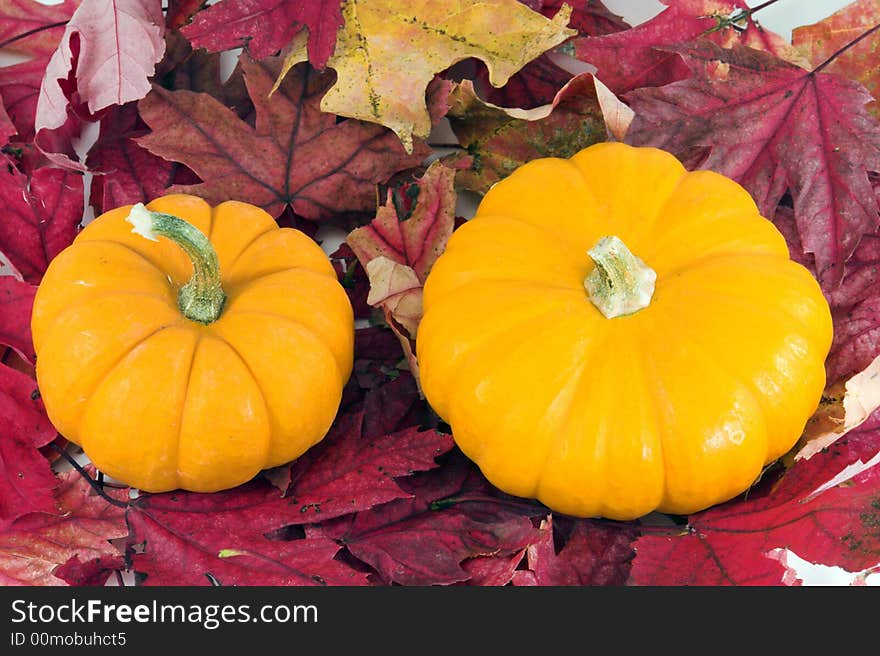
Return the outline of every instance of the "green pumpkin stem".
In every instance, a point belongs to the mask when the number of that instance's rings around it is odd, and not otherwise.
[[[621,239],[615,236],[604,236],[587,252],[596,265],[584,281],[584,285],[593,304],[609,319],[634,313],[648,306],[654,293],[657,273],[631,252]]]
[[[152,241],[158,241],[157,236],[163,236],[175,242],[191,258],[194,273],[190,280],[180,287],[178,297],[178,306],[183,315],[193,321],[209,325],[220,316],[227,296],[221,287],[220,272],[217,254],[209,240],[199,229],[177,216],[148,210],[141,202],[133,206],[126,220],[134,226],[132,232]]]

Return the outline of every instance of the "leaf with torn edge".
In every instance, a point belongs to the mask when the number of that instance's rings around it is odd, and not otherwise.
[[[832,387],[823,397],[819,407],[808,422],[795,455],[796,460],[809,458],[826,448],[851,431],[866,422],[875,410],[880,409],[880,355],[868,367],[851,378]]]
[[[844,6],[837,12],[816,23],[795,28],[792,32],[792,44],[814,66],[819,66],[828,61],[827,72],[838,74],[861,83],[866,87],[874,99],[868,106],[868,110],[880,119],[880,105],[876,102],[880,94],[880,31],[875,33],[842,52],[837,52],[847,46],[880,22],[880,0],[857,0]]]
[[[600,96],[600,84],[591,73],[583,73],[572,78],[556,95],[552,103],[529,110],[499,107],[483,101],[476,94],[472,83],[465,79],[452,90],[447,101],[450,107],[446,117],[459,142],[466,150],[447,157],[445,161],[462,169],[456,174],[456,183],[463,188],[482,193],[526,162],[541,157],[570,157],[583,148],[607,139],[610,132],[620,134],[628,125],[627,110],[622,110],[608,97],[612,95],[605,87]],[[607,107],[612,119],[607,126],[602,107]]]
[[[383,124],[393,130],[400,138],[409,153],[413,148],[413,136],[427,137],[432,127],[425,100],[426,87],[435,75],[457,62],[472,57],[482,60],[488,66],[490,83],[496,87],[504,85],[509,78],[531,60],[574,35],[577,31],[566,28],[571,12],[571,7],[564,7],[550,20],[515,0],[461,0],[453,3],[424,0],[348,0],[343,7],[344,26],[338,33],[335,51],[326,64],[337,71],[337,81],[321,101],[322,111]]]
[[[66,91],[62,83],[68,84],[68,77],[73,76],[75,89],[79,99],[92,115],[112,105],[120,105],[143,98],[150,90],[150,79],[165,50],[163,13],[159,0],[117,0],[110,6],[102,0],[83,0],[69,21],[60,43],[48,63],[36,108],[35,143],[60,165],[83,168],[63,154],[52,152],[48,135],[66,124],[70,104],[70,90]]]
[[[381,307],[389,325],[398,337],[412,366],[416,366],[413,343],[422,314],[422,287],[433,264],[443,251],[454,229],[456,197],[454,186],[454,170],[435,160],[420,178],[388,192],[386,203],[378,209],[375,219],[369,224],[353,230],[345,240],[368,275],[370,286],[367,302],[374,307]]]
[[[204,181],[196,185],[175,185],[170,190],[196,194],[214,204],[230,199],[244,199],[277,217],[289,206],[297,216],[317,222],[339,214],[369,212],[375,208],[376,186],[400,171],[418,165],[430,150],[421,141],[410,155],[405,154],[399,140],[390,131],[378,125],[355,120],[338,121],[336,116],[319,111],[319,100],[332,80],[332,73],[317,74],[306,62],[296,66],[270,98],[270,91],[282,64],[279,58],[266,58],[258,62],[243,54],[239,62],[255,112],[254,126],[241,119],[234,111],[210,95],[183,90],[168,91],[158,86],[138,105],[141,116],[152,131],[135,141],[153,154],[186,165]]]

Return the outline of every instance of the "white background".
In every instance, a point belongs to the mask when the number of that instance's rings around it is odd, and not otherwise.
[[[835,11],[849,4],[849,0],[781,0],[755,14],[755,19],[765,27],[790,40],[791,32],[794,28],[821,20]],[[845,572],[840,568],[808,563],[788,550],[778,550],[775,555],[793,569],[806,585],[847,585],[854,581],[858,573]],[[605,5],[612,11],[626,19],[631,24],[636,24],[652,17],[664,9],[664,5],[656,0],[604,0]],[[325,230],[325,249],[331,253],[344,235]],[[85,135],[79,147],[83,154],[95,137],[95,129],[90,129]],[[0,66],[21,61],[19,57],[0,51]],[[880,573],[865,577],[863,581],[869,585],[880,585]],[[474,205],[466,200],[459,208],[463,216],[469,216]],[[750,0],[746,3],[752,7],[762,4],[763,0]],[[45,4],[55,4],[61,0],[39,0]],[[89,218],[93,215],[87,204],[85,217]]]

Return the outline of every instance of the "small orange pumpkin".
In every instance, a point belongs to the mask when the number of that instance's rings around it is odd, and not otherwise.
[[[120,207],[95,218],[50,265],[36,293],[32,319],[37,381],[49,418],[62,435],[81,446],[99,470],[124,483],[151,492],[182,489],[209,492],[237,486],[263,469],[291,461],[324,437],[332,422],[352,366],[354,325],[352,308],[325,253],[312,239],[297,230],[279,227],[269,214],[254,205],[229,200],[214,207],[194,196],[175,194],[157,199],[146,205]]]

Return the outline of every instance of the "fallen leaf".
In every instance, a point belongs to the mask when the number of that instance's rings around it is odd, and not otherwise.
[[[880,355],[866,369],[826,391],[817,410],[809,420],[796,448],[795,460],[809,458],[825,449],[842,437],[868,420],[874,411],[880,408]]]
[[[339,537],[355,557],[371,566],[385,584],[418,585],[449,585],[467,580],[469,575],[462,565],[465,559],[521,550],[533,539],[535,530],[526,517],[513,514],[498,516],[489,521],[473,518],[459,508],[413,511],[413,504],[406,499],[387,503],[365,512],[359,513],[339,531]]]
[[[44,167],[37,170],[29,177],[10,166],[0,177],[0,200],[4,207],[4,219],[0,224],[0,249],[24,280],[37,283],[53,257],[72,242],[81,222],[83,213],[83,179],[81,174],[63,169]]]
[[[342,24],[342,1],[330,2],[319,0],[306,0],[299,2],[289,2],[285,0],[221,0],[195,15],[193,21],[181,30],[194,46],[216,51],[244,47],[253,59],[261,59],[275,54],[289,44],[294,37],[305,29],[308,34],[308,59],[317,69],[322,69],[333,52],[336,41],[337,30]]]
[[[877,487],[880,480],[880,432],[875,422],[868,422],[859,429],[849,433],[830,448],[807,459],[801,459],[784,472],[780,480],[770,480],[737,499],[689,517],[687,525],[676,530],[647,532],[637,539],[629,584],[634,585],[749,585],[768,586],[795,583],[778,557],[778,549],[789,549],[808,562],[857,571],[876,565],[880,542],[880,514],[877,507]]]
[[[660,0],[667,7],[652,18],[630,29],[601,36],[580,38],[572,41],[574,56],[597,67],[597,75],[615,94],[623,94],[638,88],[660,86],[689,77],[690,70],[676,49],[700,37],[710,39],[720,46],[730,47],[737,43],[766,51],[798,65],[807,65],[806,60],[782,37],[764,29],[753,19],[750,6],[742,0]]]
[[[571,8],[563,8],[552,19],[548,19],[515,0],[463,0],[452,5],[421,0],[348,0],[343,6],[344,27],[338,32],[336,48],[326,65],[336,70],[337,80],[320,102],[323,111],[382,124],[392,129],[400,138],[408,153],[413,151],[413,136],[427,138],[432,125],[425,99],[426,88],[436,74],[458,61],[471,57],[481,59],[488,66],[490,83],[498,88],[528,62],[576,33],[567,27]]]
[[[526,162],[541,157],[569,157],[588,145],[607,140],[608,134],[593,74],[583,73],[572,78],[556,95],[551,104],[528,110],[498,107],[478,99],[471,81],[465,79],[453,90],[448,99],[450,107],[447,116],[452,129],[464,150],[447,157],[447,162],[460,168],[456,176],[456,183],[462,188],[482,193]],[[470,163],[469,167],[461,166],[465,161]]]
[[[528,109],[551,103],[558,92],[573,76],[572,72],[556,63],[560,58],[574,55],[574,45],[580,37],[605,35],[625,30],[631,27],[623,18],[613,13],[599,0],[520,0],[530,8],[551,19],[562,7],[563,3],[573,8],[568,27],[577,30],[577,35],[528,63],[501,87],[496,88],[489,83],[486,67],[478,67],[473,74],[475,90],[479,96],[489,103],[499,106]]]
[[[541,523],[541,538],[530,544],[527,550],[527,569],[519,571],[514,579],[515,585],[556,586],[577,586],[581,585],[614,586],[623,585],[627,581],[633,556],[632,543],[638,533],[632,525],[599,522],[594,520],[576,520],[562,548],[556,552],[552,515]]]
[[[50,512],[32,512],[19,518],[10,526],[0,532],[0,585],[14,586],[59,586],[67,584],[55,575],[56,570],[73,559],[81,563],[101,562],[105,568],[113,564],[123,567],[122,554],[110,541],[126,537],[129,532],[124,519],[124,510],[94,493],[87,481],[75,470],[58,475],[59,487],[56,493],[57,508]],[[112,492],[120,502],[123,492]]]
[[[24,359],[33,364],[35,359],[34,349],[31,336],[30,323],[33,301],[36,291],[36,286],[17,280],[14,276],[4,275],[0,277],[0,344],[11,347]]]
[[[392,133],[382,127],[353,120],[337,121],[333,115],[321,112],[318,102],[332,80],[332,75],[316,73],[303,63],[293,69],[270,99],[269,94],[282,62],[276,57],[256,62],[245,56],[240,60],[248,90],[256,110],[256,123],[253,128],[230,109],[206,94],[183,90],[169,91],[156,87],[139,105],[140,114],[152,131],[136,141],[156,155],[187,165],[203,180],[202,184],[173,186],[170,190],[196,194],[214,204],[230,199],[244,199],[277,217],[289,206],[296,215],[318,222],[340,214],[366,212],[375,207],[375,185],[385,181],[397,172],[417,165],[429,150],[422,144],[409,156]]]
[[[864,234],[874,232],[880,222],[880,212],[867,172],[880,171],[880,127],[864,109],[869,98],[862,85],[839,77],[806,71],[767,53],[739,46],[726,50],[706,40],[674,50],[686,58],[695,77],[654,89],[637,89],[624,97],[636,113],[625,140],[633,145],[661,147],[693,165],[714,170],[738,181],[752,194],[762,214],[772,219],[787,187],[793,199],[796,226],[803,249],[815,257],[816,275],[825,290],[833,290],[844,276],[844,265]],[[726,79],[720,80],[708,72],[720,64],[726,66]]]
[[[132,569],[141,576],[140,585],[155,586],[265,585],[272,586],[362,585],[366,583],[366,576],[334,558],[342,547],[330,539],[314,538],[287,541],[271,540],[261,536],[244,538],[230,526],[219,526],[213,517],[189,513],[161,520],[141,509],[129,511],[128,520],[132,528],[134,544],[144,543],[143,550],[132,555]]]
[[[137,139],[147,133],[148,129],[139,118],[135,103],[111,108],[101,120],[98,137],[88,152],[86,163],[92,173],[89,200],[97,215],[114,208],[139,202],[146,203],[162,195],[188,171],[180,164],[166,160],[151,153],[137,143]]]
[[[78,102],[82,103],[92,115],[106,108],[143,98],[150,90],[150,77],[164,52],[164,18],[159,0],[116,0],[110,7],[102,0],[83,0],[67,23],[62,39],[47,65],[36,108],[35,129],[35,144],[57,163],[82,170],[82,165],[48,148],[48,134],[64,126],[68,119],[71,93],[75,90]],[[64,86],[71,82],[73,88],[65,90]]]
[[[368,305],[382,309],[387,324],[398,338],[411,370],[417,378],[418,368],[414,346],[419,322],[422,315],[422,287],[433,264],[442,252],[455,227],[455,210],[457,199],[454,187],[455,171],[439,161],[434,161],[419,180],[389,191],[384,205],[379,207],[375,219],[368,225],[355,229],[347,236],[346,241],[365,271],[369,281]]]
[[[874,99],[868,105],[868,111],[880,119],[880,109],[876,100],[880,95],[880,33],[876,32],[843,52],[838,52],[880,23],[880,0],[855,0],[819,22],[795,28],[792,32],[792,44],[815,68],[827,62],[826,72],[838,74],[863,84]]]
[[[79,0],[67,0],[53,4],[31,0],[18,0],[0,5],[0,41],[4,49],[28,57],[25,61],[0,67],[0,96],[22,142],[29,142],[33,140],[36,105],[43,76],[50,58],[58,45],[65,30],[65,26],[79,4]]]
[[[364,411],[349,413],[340,417],[325,439],[293,463],[290,469],[290,483],[285,495],[292,510],[287,519],[288,525],[316,522],[346,514],[365,510],[380,504],[410,496],[396,482],[396,478],[436,467],[435,459],[453,447],[451,437],[432,430],[424,431],[411,427],[392,434],[364,435]]]

